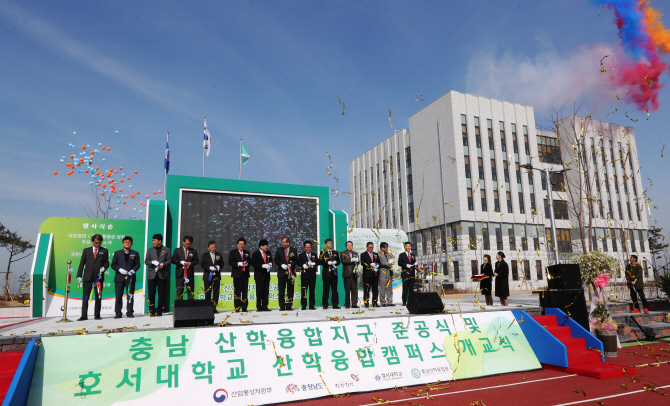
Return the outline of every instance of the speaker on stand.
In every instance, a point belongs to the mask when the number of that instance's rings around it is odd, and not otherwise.
[[[444,305],[439,295],[435,292],[419,292],[409,296],[407,304],[408,311],[412,314],[427,314],[440,313],[444,310]]]
[[[173,327],[189,327],[210,326],[214,324],[214,309],[210,301],[202,300],[175,300],[174,304],[173,319]]]
[[[558,264],[547,267],[547,276],[548,290],[540,295],[540,306],[560,309],[567,314],[588,331],[589,329],[589,313],[587,309],[579,266],[575,264]]]

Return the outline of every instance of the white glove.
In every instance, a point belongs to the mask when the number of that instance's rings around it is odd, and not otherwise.
[[[352,260],[352,262],[358,263],[359,261],[358,257],[354,257]]]
[[[216,270],[220,270],[220,266],[218,265],[214,266],[216,267]]]
[[[123,275],[127,275],[128,273],[127,271],[123,269],[119,269],[119,272]]]
[[[372,263],[371,265],[373,268],[377,268],[380,266],[376,263]]]
[[[210,271],[215,271],[217,270],[216,266],[210,266]]]
[[[136,273],[134,272],[136,271],[133,270],[129,271],[130,276],[131,275],[134,275]]]
[[[288,268],[287,264],[283,264],[281,265],[282,269],[287,270],[288,270]]]
[[[393,259],[389,259],[389,265],[393,265],[394,261]]]
[[[238,267],[242,267],[244,263],[242,262],[238,262],[237,265]]]
[[[412,264],[407,264],[406,267],[407,269],[411,269],[412,268]]]
[[[155,260],[150,263],[153,263],[151,264],[155,266],[159,265],[159,262]]]
[[[315,264],[315,263],[311,261],[309,262],[308,263],[309,266],[314,266]]]
[[[303,269],[308,269],[309,268],[308,264],[303,264]]]
[[[328,261],[327,264],[329,265],[333,265],[333,261]]]
[[[82,282],[82,278],[81,277],[77,277],[77,280],[80,285]]]
[[[185,264],[185,261],[181,261],[180,264],[183,265]]]
[[[268,265],[267,264],[263,264],[262,267],[262,268],[267,269],[268,269]]]

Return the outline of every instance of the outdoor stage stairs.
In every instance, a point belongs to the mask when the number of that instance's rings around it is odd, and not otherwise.
[[[670,302],[667,300],[649,300],[648,304],[649,315],[643,312],[639,313],[632,313],[633,309],[633,302],[621,302],[607,305],[609,309],[613,319],[619,326],[618,333],[620,342],[633,342],[638,340],[643,341],[654,338],[670,337]],[[642,327],[643,331],[638,327],[638,323]]]
[[[628,375],[633,375],[635,370],[634,368],[625,369],[624,367],[603,362],[601,353],[599,351],[588,349],[584,338],[574,337],[572,332],[571,327],[559,325],[557,316],[553,315],[547,315],[543,316],[531,316],[536,321],[567,348],[567,353],[568,367],[563,367],[554,365],[542,364],[547,368],[561,371],[600,379],[604,379],[623,376],[624,372]]]
[[[11,383],[23,355],[23,351],[8,351],[6,352],[0,352],[0,403],[3,401]]]

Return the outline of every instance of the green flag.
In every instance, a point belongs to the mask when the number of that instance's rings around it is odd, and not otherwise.
[[[245,148],[242,144],[240,144],[241,146],[240,154],[241,164],[243,165],[250,159],[250,155],[247,152]]]

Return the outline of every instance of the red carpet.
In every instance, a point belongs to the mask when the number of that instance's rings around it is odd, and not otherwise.
[[[549,365],[543,365],[546,369],[551,369],[567,373],[574,374],[600,379],[605,379],[624,376],[624,372],[627,376],[635,375],[635,368],[627,368],[623,366],[606,363],[602,362],[601,354],[597,351],[587,349],[584,338],[573,337],[571,331],[571,327],[558,326],[556,316],[533,316],[534,319],[566,346],[568,354],[568,368]]]
[[[23,355],[23,351],[12,351],[10,352],[0,352],[0,402],[3,401],[18,366]]]

